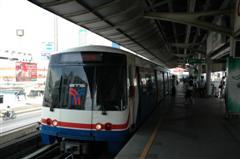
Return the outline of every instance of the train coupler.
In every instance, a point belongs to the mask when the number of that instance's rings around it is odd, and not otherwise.
[[[89,145],[88,143],[83,143],[76,141],[62,141],[61,144],[61,151],[65,151],[63,152],[73,154],[79,155],[80,154],[84,155],[88,153],[88,149]]]

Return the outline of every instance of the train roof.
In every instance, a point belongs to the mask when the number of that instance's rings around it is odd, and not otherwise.
[[[124,54],[128,54],[129,52],[124,51],[120,49],[110,47],[106,46],[94,45],[88,45],[90,46],[85,46],[72,48],[58,52],[59,53],[75,52],[92,52],[90,51],[99,52],[104,52],[115,53]]]
[[[124,54],[128,56],[133,56],[137,58],[138,59],[142,59],[140,60],[148,62],[150,63],[154,65],[155,65],[156,68],[166,69],[165,66],[159,65],[161,64],[156,64],[151,61],[145,59],[141,57],[131,53],[132,52],[128,52],[117,48],[113,48],[108,46],[94,45],[90,45],[86,46],[78,47],[68,49],[61,51],[57,52],[58,55],[58,53],[62,54],[60,53],[78,52],[92,52],[90,51],[97,52],[104,52],[113,53]]]

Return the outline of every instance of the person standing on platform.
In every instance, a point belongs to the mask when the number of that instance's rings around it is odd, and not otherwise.
[[[176,76],[174,75],[172,75],[172,96],[175,96],[176,94]]]
[[[186,82],[185,89],[186,89],[185,96],[185,102],[186,104],[191,103],[189,104],[194,104],[193,95],[194,90],[194,86],[192,78],[191,77],[187,83]]]
[[[201,76],[201,78],[198,83],[199,95],[200,97],[204,97],[205,93],[205,87],[206,83],[204,79],[204,76]]]
[[[219,89],[219,98],[223,98],[225,86],[225,76],[223,76],[221,82],[220,80]]]

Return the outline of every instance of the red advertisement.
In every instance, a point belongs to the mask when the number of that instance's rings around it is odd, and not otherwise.
[[[37,79],[37,65],[36,63],[20,62],[16,62],[16,81],[36,81]]]

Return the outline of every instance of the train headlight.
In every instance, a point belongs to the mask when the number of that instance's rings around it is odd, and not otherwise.
[[[105,126],[106,131],[107,130],[111,130],[112,128],[112,124],[110,123],[106,123]]]
[[[46,124],[49,125],[53,124],[52,123],[52,120],[49,118],[46,119]]]
[[[57,126],[58,125],[58,121],[57,120],[53,120],[52,123],[53,126]]]
[[[103,128],[102,124],[98,123],[96,125],[96,130],[98,130],[98,131],[102,129]]]

